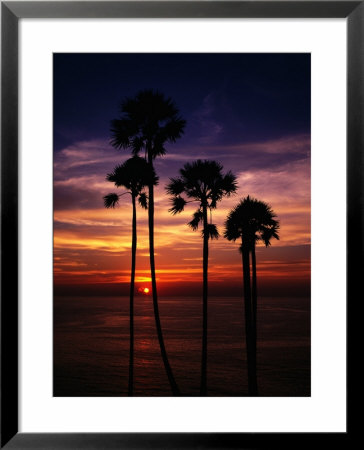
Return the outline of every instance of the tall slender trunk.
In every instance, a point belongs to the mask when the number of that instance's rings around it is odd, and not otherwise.
[[[132,225],[132,261],[131,270],[130,293],[130,305],[129,309],[130,319],[130,340],[129,363],[129,374],[128,393],[129,397],[133,395],[133,383],[134,361],[134,291],[135,279],[136,257],[137,240],[136,207],[136,198],[132,193],[132,204],[133,208]]]
[[[256,372],[254,366],[254,355],[252,327],[252,315],[251,294],[250,271],[249,248],[242,240],[242,253],[243,275],[244,297],[245,326],[246,346],[248,373],[248,388],[250,396],[256,396],[257,394]]]
[[[253,348],[253,354],[252,363],[254,366],[254,371],[256,379],[257,377],[257,288],[256,265],[256,257],[255,244],[253,244],[251,249],[252,269],[252,330],[253,340],[252,344]],[[256,394],[258,396],[258,387],[257,389]],[[257,380],[256,383],[257,386]]]
[[[207,223],[208,225],[207,216],[207,206],[203,204],[203,222],[204,226],[203,243],[203,312],[203,323],[202,346],[201,375],[200,396],[207,396],[207,310],[208,288],[208,242]]]
[[[148,214],[149,236],[149,243],[150,263],[152,287],[152,293],[154,313],[158,338],[162,358],[171,389],[174,396],[179,396],[180,392],[175,380],[172,370],[169,363],[164,343],[163,335],[160,321],[158,301],[155,269],[154,246],[154,187],[152,183],[148,188],[149,197],[148,204]],[[148,162],[152,167],[152,158],[150,152],[148,152]]]
[[[257,291],[256,270],[256,257],[255,246],[254,244],[251,251],[252,259],[252,313],[253,321],[254,325],[256,325],[257,310]],[[255,331],[256,331],[256,327],[255,326]]]

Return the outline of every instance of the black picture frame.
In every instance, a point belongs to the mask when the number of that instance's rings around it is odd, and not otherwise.
[[[1,448],[14,449],[190,449],[270,448],[276,446],[294,448],[298,445],[308,445],[313,438],[316,445],[327,443],[328,439],[334,438],[336,444],[345,448],[352,433],[349,407],[346,433],[116,433],[18,433],[18,223],[18,20],[24,18],[221,18],[346,18],[347,22],[347,263],[347,313],[356,293],[356,285],[363,273],[363,243],[362,239],[363,205],[364,84],[364,1],[323,1],[100,1],[59,1],[55,2],[39,1],[1,1],[1,206],[2,210],[1,239]],[[352,347],[348,333],[348,350]],[[347,376],[350,376],[349,358]],[[359,248],[359,265],[357,258]]]

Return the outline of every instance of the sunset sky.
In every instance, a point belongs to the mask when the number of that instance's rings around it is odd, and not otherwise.
[[[120,207],[106,210],[103,205],[103,196],[111,192],[124,192],[104,178],[115,166],[130,157],[130,152],[116,150],[110,144],[110,121],[119,116],[119,102],[126,97],[132,97],[141,89],[156,89],[173,99],[186,122],[185,135],[174,144],[167,144],[167,154],[155,160],[155,168],[160,180],[155,195],[155,237],[157,280],[160,295],[199,295],[202,291],[202,241],[200,231],[194,232],[187,225],[195,209],[195,205],[187,205],[185,211],[175,217],[169,213],[170,203],[165,191],[166,184],[186,162],[198,159],[215,159],[238,177],[238,193],[222,201],[212,215],[221,235],[218,240],[210,241],[209,273],[210,295],[242,295],[242,265],[237,243],[223,239],[223,225],[228,212],[242,198],[249,195],[269,203],[280,220],[280,239],[267,248],[259,244],[257,251],[258,289],[262,296],[309,296],[310,277],[310,54],[54,54],[54,273],[55,295],[127,295],[130,276],[131,248],[131,202],[129,196],[121,197]],[[147,217],[147,211],[138,207],[138,242],[136,280],[137,288],[150,287]]]

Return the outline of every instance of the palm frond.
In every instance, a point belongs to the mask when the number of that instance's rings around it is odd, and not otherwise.
[[[189,223],[188,221],[188,226],[190,226],[194,231],[197,230],[200,223],[203,219],[203,215],[202,211],[198,210],[193,214],[193,218]]]
[[[170,183],[166,185],[166,192],[170,195],[178,196],[184,192],[185,186],[183,180],[180,178],[170,178]]]
[[[272,225],[267,227],[264,227],[260,234],[260,238],[264,243],[266,247],[270,246],[271,244],[271,239],[273,238],[279,240],[279,236],[278,232],[279,228],[279,222],[275,220],[274,220]]]
[[[183,211],[185,206],[187,202],[186,201],[183,197],[179,196],[174,196],[176,197],[172,197],[171,202],[172,200],[172,206],[168,211],[172,213],[174,215]]]
[[[143,209],[147,209],[148,207],[148,198],[146,194],[144,192],[140,194],[138,198],[138,201],[140,205]]]
[[[222,179],[221,184],[221,188],[224,192],[226,196],[229,196],[237,191],[237,179],[235,175],[230,171],[225,174],[225,175]]]
[[[166,150],[164,146],[164,141],[161,141],[155,140],[152,149],[152,158],[154,159],[158,156],[162,156],[166,154]]]
[[[115,119],[111,121],[111,126],[110,130],[111,134],[111,138],[110,141],[111,145],[117,149],[127,149],[131,144],[131,138],[138,134],[138,126],[134,121],[129,118],[124,118],[122,119]]]
[[[219,237],[219,233],[217,228],[216,225],[212,224],[207,224],[206,229],[201,233],[205,234],[205,231],[207,234],[209,239],[218,239]]]
[[[115,208],[115,207],[119,200],[119,195],[115,193],[111,193],[103,197],[104,201],[104,206],[107,208]]]
[[[165,124],[159,131],[158,138],[165,142],[169,142],[173,143],[179,138],[183,135],[185,126],[186,125],[186,121],[177,115],[173,115]]]
[[[236,207],[229,212],[229,213],[225,222],[224,233],[224,237],[230,241],[234,241],[240,237],[241,237],[242,231],[238,220],[237,219],[236,215],[237,217]]]
[[[139,155],[139,154],[143,149],[145,146],[145,140],[143,136],[138,136],[138,135],[132,137],[129,142],[130,142],[130,146],[132,149],[133,156],[134,155]]]

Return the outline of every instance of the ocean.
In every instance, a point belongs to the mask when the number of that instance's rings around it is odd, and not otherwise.
[[[100,397],[126,396],[128,387],[129,339],[129,297],[54,297],[54,396]],[[258,298],[258,328],[257,361],[258,387],[260,396],[310,396],[310,298]],[[239,297],[210,297],[208,308],[208,351],[207,384],[209,396],[248,396],[244,325],[243,299]],[[202,323],[202,297],[160,297],[159,301],[161,322],[168,356],[177,383],[184,396],[199,396]],[[162,361],[155,326],[151,296],[137,295],[135,299],[134,396],[170,396],[171,392]]]

